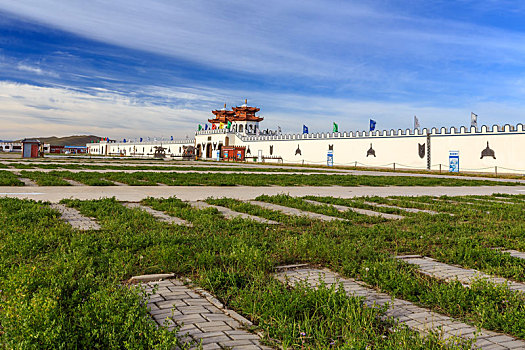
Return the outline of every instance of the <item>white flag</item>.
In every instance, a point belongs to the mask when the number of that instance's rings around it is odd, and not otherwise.
[[[418,129],[420,128],[420,124],[418,119],[415,115],[414,118],[414,129]]]
[[[477,119],[478,115],[472,112],[471,113],[471,126],[473,127],[477,127]]]

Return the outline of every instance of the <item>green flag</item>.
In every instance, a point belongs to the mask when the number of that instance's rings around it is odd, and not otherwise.
[[[198,131],[201,131],[202,130],[202,126],[200,123],[198,126]]]
[[[334,121],[333,124],[333,131],[334,133],[338,132],[338,123],[337,125]]]
[[[227,126],[227,127],[230,131],[232,125],[231,121],[228,121]]]

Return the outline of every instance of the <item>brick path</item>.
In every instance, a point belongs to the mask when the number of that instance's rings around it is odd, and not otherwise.
[[[407,212],[416,213],[422,212],[427,213],[434,215],[439,214],[439,213],[435,211],[422,209],[412,208],[407,208],[399,207],[391,205],[377,203],[373,202],[369,202],[365,201],[365,204],[377,207],[391,208],[396,209],[402,210]]]
[[[231,219],[238,217],[245,219],[253,220],[262,223],[271,224],[275,224],[277,225],[281,223],[275,221],[244,213],[234,211],[226,207],[208,204],[208,203],[200,201],[190,201],[189,204],[193,207],[199,209],[214,208],[218,210],[224,217]]]
[[[145,211],[161,221],[173,224],[186,226],[191,227],[193,226],[192,223],[177,217],[175,217],[168,215],[163,212],[155,210],[147,206],[141,205],[140,203],[132,202],[124,202],[123,205],[131,209],[139,209]]]
[[[377,216],[382,217],[388,219],[393,219],[397,220],[405,218],[403,216],[395,214],[391,214],[373,211],[359,208],[351,207],[340,205],[328,203],[318,202],[313,200],[303,199],[306,202],[316,205],[328,205],[332,206],[341,212],[345,212],[349,210],[357,213],[369,216]]]
[[[496,277],[486,274],[474,269],[469,269],[442,263],[428,257],[423,257],[416,255],[408,255],[406,256],[398,256],[397,258],[411,264],[418,265],[421,273],[435,278],[447,281],[452,281],[457,280],[466,286],[470,285],[473,281],[480,278],[487,279],[496,284],[508,284],[510,290],[516,291],[525,292],[525,284],[516,282],[500,277]]]
[[[17,169],[13,171],[13,174],[17,176],[20,181],[24,183],[24,186],[32,186],[30,187],[38,186],[38,184],[34,181],[31,179],[23,177],[18,169]],[[4,170],[10,170],[8,169],[1,169]]]
[[[73,186],[85,186],[85,184],[79,182],[71,179],[63,178],[62,179],[67,182]]]
[[[154,294],[149,297],[148,310],[158,325],[167,325],[169,329],[174,329],[175,325],[182,326],[179,333],[184,341],[194,340],[198,343],[202,341],[203,349],[271,349],[273,348],[261,345],[259,336],[244,330],[242,326],[251,326],[251,322],[247,320],[232,310],[224,309],[223,305],[211,295],[200,289],[192,289],[184,285],[180,280],[171,279],[155,282],[145,283],[146,291],[152,292],[154,286],[158,287]]]
[[[410,302],[396,298],[392,299],[388,294],[378,292],[362,283],[351,279],[341,277],[327,269],[305,268],[286,270],[277,273],[276,278],[283,282],[293,285],[298,282],[305,281],[312,287],[317,287],[322,279],[329,288],[333,283],[342,284],[345,291],[351,296],[364,297],[364,303],[368,306],[380,306],[389,303],[389,307],[386,313],[386,317],[392,317],[424,335],[431,331],[439,332],[445,340],[455,336],[466,340],[476,338],[475,346],[482,349],[512,349],[525,348],[525,342],[506,335],[482,329],[478,332],[477,328],[443,315],[418,306]]]
[[[342,218],[325,215],[301,210],[294,208],[279,205],[271,203],[264,202],[252,200],[253,201],[248,201],[248,203],[272,210],[279,211],[283,213],[288,215],[305,216],[314,219],[325,221],[331,221],[335,220],[342,221],[349,221]]]
[[[88,217],[83,216],[79,211],[73,208],[70,208],[64,205],[60,204],[51,204],[50,206],[51,208],[59,211],[63,220],[70,224],[73,228],[81,230],[99,230],[100,228],[99,224],[93,219]]]
[[[510,255],[510,256],[522,259],[525,259],[525,253],[523,252],[518,251],[514,250],[501,250],[502,253],[509,253]]]

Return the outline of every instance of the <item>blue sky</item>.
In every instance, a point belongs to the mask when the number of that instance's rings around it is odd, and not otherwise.
[[[340,130],[366,130],[370,118],[376,119],[378,129],[410,128],[415,114],[423,127],[468,125],[471,111],[478,114],[480,124],[524,123],[525,64],[525,5],[517,1],[319,1],[299,0],[279,1],[115,0],[109,1],[3,0],[0,5],[0,139],[89,133],[117,138],[191,136],[197,125],[206,121],[212,109],[243,104],[244,99],[261,108],[262,128],[282,127],[284,132],[301,132],[302,123],[308,125],[311,131],[331,131],[332,121],[338,122]]]

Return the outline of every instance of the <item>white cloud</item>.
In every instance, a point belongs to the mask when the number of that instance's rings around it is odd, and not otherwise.
[[[43,76],[48,76],[57,78],[60,76],[56,73],[51,71],[44,70],[39,67],[35,66],[33,66],[23,63],[18,63],[17,68],[20,71],[28,72]]]
[[[467,107],[445,108],[415,104],[388,102],[376,102],[314,96],[306,96],[252,91],[216,90],[205,88],[175,88],[171,89],[151,87],[144,88],[150,92],[181,98],[180,104],[173,106],[163,106],[132,99],[113,91],[94,91],[87,93],[64,87],[44,87],[0,81],[0,103],[3,113],[0,139],[12,139],[39,136],[62,136],[87,133],[115,138],[124,138],[174,136],[178,138],[191,137],[198,124],[204,124],[211,115],[210,110],[220,108],[225,100],[229,106],[240,105],[248,95],[250,104],[261,108],[260,115],[266,118],[261,125],[263,129],[281,126],[284,132],[299,133],[303,123],[309,126],[311,132],[326,132],[331,130],[333,120],[338,123],[341,131],[366,129],[371,116],[378,122],[378,129],[411,128],[413,115],[417,115],[423,127],[459,126],[468,124],[471,110],[479,114],[479,122],[491,125],[508,123],[519,119],[525,106],[496,103],[480,103]]]

